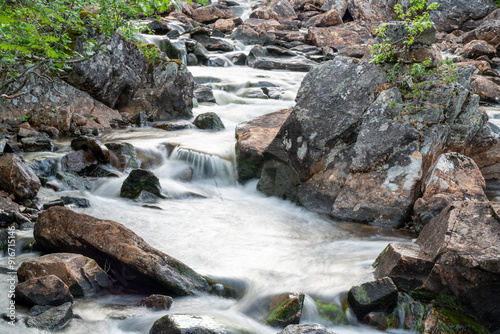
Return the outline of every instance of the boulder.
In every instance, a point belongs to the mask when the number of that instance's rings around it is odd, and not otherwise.
[[[305,324],[297,325],[291,324],[293,325],[289,325],[284,329],[280,332],[277,334],[334,334],[336,333],[332,331],[319,324]]]
[[[214,28],[224,33],[231,33],[235,26],[234,20],[228,19],[219,19],[215,22],[214,27]]]
[[[135,43],[127,40],[117,32],[106,39],[100,52],[87,60],[77,63],[72,66],[72,70],[68,72],[66,80],[72,85],[88,93],[94,98],[111,108],[118,109],[128,103],[141,85],[144,78],[143,73],[146,68],[146,60],[144,55]],[[85,39],[78,39],[76,44],[75,51],[85,55]],[[102,43],[102,36],[95,36],[96,43]]]
[[[92,186],[92,182],[89,178],[80,176],[75,172],[66,172],[62,171],[56,173],[56,178],[62,181],[65,186],[71,189],[85,191],[91,190]]]
[[[485,41],[491,45],[496,47],[500,42],[500,15],[495,19],[489,20],[485,20],[484,23],[474,30],[474,36],[479,40]],[[500,11],[497,9],[496,13],[500,13]]]
[[[359,21],[366,22],[371,32],[374,34],[376,29],[381,22],[388,22],[393,20],[395,16],[392,9],[394,4],[385,0],[347,0],[347,10],[354,21]],[[343,6],[342,0],[338,6],[344,7]]]
[[[398,291],[392,280],[386,276],[376,281],[364,283],[359,286],[355,286],[350,289],[348,293],[348,300],[349,304],[359,321],[362,321],[369,312],[382,312],[391,313],[396,306],[398,299]]]
[[[328,27],[338,25],[343,23],[342,19],[338,12],[335,10],[331,10],[325,13],[316,15],[311,18],[304,23],[303,24],[304,27]]]
[[[110,128],[110,124],[122,119],[118,112],[95,100],[87,93],[77,89],[63,81],[55,81],[49,84],[38,75],[32,75],[27,79],[26,84],[19,93],[25,93],[21,97],[8,100],[5,107],[6,111],[10,119],[19,118],[28,115],[30,124],[34,127],[39,127],[48,126],[56,128],[59,132],[69,132],[72,128],[72,117],[77,114],[81,116],[83,120],[83,127],[89,120],[89,125],[84,127],[92,129],[100,129]]]
[[[235,132],[236,140],[236,159],[238,175],[238,180],[241,182],[253,178],[257,178],[260,174],[260,169],[264,160],[263,153],[272,141],[287,118],[291,114],[291,109],[285,109],[280,111],[264,115],[253,120],[239,124],[236,128]]]
[[[423,194],[415,203],[414,208],[414,226],[419,233],[425,225],[451,203],[455,201],[469,200],[474,201],[488,201],[484,192],[486,185],[483,177],[478,167],[472,159],[457,153],[447,153],[440,156],[427,172],[427,176],[423,180],[421,189]]]
[[[250,15],[251,18],[262,19],[266,20],[273,19],[279,21],[292,20],[297,17],[295,12],[292,6],[288,0],[264,0]]]
[[[207,24],[215,22],[220,19],[228,19],[236,17],[236,15],[233,10],[229,7],[225,5],[221,4],[211,4],[207,6],[202,6],[193,10],[192,16],[194,20],[198,21],[198,22]]]
[[[111,165],[117,169],[122,172],[129,169],[135,169],[140,167],[141,163],[138,157],[137,152],[133,145],[126,143],[109,143],[104,145],[109,149],[110,153],[110,159]]]
[[[83,197],[65,196],[61,196],[61,200],[63,201],[64,205],[72,204],[80,208],[86,208],[90,207],[90,204],[88,199]]]
[[[236,29],[231,35],[231,39],[236,40],[248,45],[255,44],[261,44],[262,39],[261,41],[260,34],[256,30],[251,27],[244,24],[236,28]]]
[[[180,120],[176,121],[162,122],[154,125],[154,128],[161,129],[167,131],[175,131],[179,130],[195,128],[195,126],[190,122],[186,120]]]
[[[500,207],[495,203],[472,201],[458,201],[451,204],[425,226],[419,236],[416,244],[402,244],[396,247],[392,243],[379,257],[376,263],[375,277],[388,276],[397,281],[400,288],[406,290],[450,296],[463,307],[465,311],[491,330],[500,327],[500,319],[496,296],[500,293],[500,253],[498,249],[500,234],[500,219],[498,215]],[[415,277],[420,277],[420,284],[416,282]]]
[[[57,331],[61,329],[70,321],[73,316],[72,303],[68,302],[56,307],[50,308],[37,315],[28,317],[26,321],[26,326],[36,328],[42,331]]]
[[[79,151],[73,151],[69,153],[61,159],[61,165],[63,171],[79,173],[83,173],[90,167],[96,166],[99,162],[92,152],[88,150],[81,150]]]
[[[147,79],[147,84],[139,88],[129,103],[119,109],[121,113],[125,115],[130,119],[135,119],[141,112],[145,112],[150,121],[162,121],[180,118],[192,118],[194,80],[192,75],[187,69],[185,65],[173,60],[166,60],[154,67]]]
[[[474,40],[464,45],[462,49],[458,49],[455,53],[466,58],[477,58],[484,55],[489,56],[495,55],[496,51],[495,47],[482,40]]]
[[[169,310],[173,302],[173,298],[168,296],[162,295],[154,294],[150,296],[146,298],[145,298],[138,302],[138,306],[143,306],[150,309],[157,310]]]
[[[207,129],[211,130],[220,131],[225,129],[225,127],[222,121],[216,113],[212,112],[209,112],[198,115],[193,122],[193,123],[197,128],[202,129]]]
[[[234,51],[234,45],[230,43],[230,42],[222,38],[214,37],[203,35],[197,35],[193,37],[193,38],[202,45],[206,50],[211,51],[216,51],[229,52]]]
[[[48,275],[27,280],[18,284],[15,291],[16,295],[16,301],[20,304],[28,306],[39,305],[45,305],[58,306],[67,302],[73,302],[73,298],[67,285],[55,275]]]
[[[261,69],[269,70],[278,69],[303,72],[306,72],[316,65],[318,64],[302,56],[298,56],[292,52],[288,51],[285,53],[268,52],[269,48],[263,48],[259,46],[256,46],[251,49],[247,59],[248,66]]]
[[[181,334],[199,333],[208,334],[222,334],[245,333],[249,332],[246,328],[242,328],[237,324],[232,323],[226,319],[221,319],[215,316],[205,315],[179,314],[168,314],[157,320],[153,325],[148,334],[168,334],[172,333]]]
[[[500,85],[496,84],[493,80],[491,80],[487,77],[482,76],[478,76],[471,84],[471,89],[475,94],[479,95],[483,99],[495,102],[500,103]]]
[[[460,332],[465,333],[478,333],[485,334],[490,332],[484,327],[468,317],[461,314],[455,311],[441,307],[432,307],[426,312],[425,317],[419,325],[422,333],[427,334],[441,332],[445,327],[447,332],[452,333],[456,333]]]
[[[0,190],[3,190],[14,195],[17,200],[26,200],[35,197],[41,185],[40,181],[30,168],[22,161],[20,157],[14,154],[7,154],[0,156]]]
[[[340,50],[346,47],[356,45],[361,43],[362,41],[360,37],[356,32],[339,27],[335,26],[335,27],[324,28],[316,27],[312,27],[308,29],[308,33],[306,38],[309,43],[319,47],[330,47],[336,50]]]
[[[164,195],[162,194],[161,187],[159,180],[153,172],[147,170],[139,169],[135,169],[130,172],[129,176],[125,179],[122,185],[120,192],[120,196],[126,198],[132,199],[136,199],[140,196],[142,192],[147,192],[155,196],[160,198],[164,198]]]
[[[156,289],[156,293],[164,293],[178,295],[191,295],[203,291],[209,291],[210,289],[206,279],[181,262],[153,248],[133,232],[119,223],[109,220],[101,220],[84,214],[80,214],[63,207],[54,207],[41,213],[34,228],[34,235],[38,246],[45,251],[62,251],[79,253],[91,257],[107,268],[109,273],[113,276],[124,286],[141,290]]]
[[[17,272],[19,283],[49,275],[54,275],[64,282],[69,288],[72,295],[76,297],[94,295],[103,288],[108,288],[111,283],[107,275],[95,261],[90,258],[78,254],[60,253],[54,253],[31,259],[23,262]],[[50,209],[65,209],[58,206]],[[53,227],[47,227],[53,231]],[[35,230],[37,225],[35,223]]]
[[[86,136],[81,136],[76,138],[71,141],[71,147],[76,151],[83,150],[87,150],[91,152],[100,162],[106,164],[110,162],[110,154],[108,148],[95,138]]]
[[[194,95],[199,103],[203,103],[205,102],[212,103],[216,103],[216,100],[214,96],[212,88],[206,85],[196,84],[195,87],[194,91]]]
[[[462,29],[472,20],[478,20],[483,18],[495,10],[494,2],[487,0],[476,0],[472,1],[466,0],[456,0],[452,1],[444,0],[437,0],[433,1],[439,4],[437,10],[431,12],[431,18],[439,31],[451,32],[455,30],[469,30],[467,29]]]
[[[266,322],[270,325],[274,327],[285,327],[292,324],[298,324],[300,321],[305,295],[302,293],[296,293],[292,294],[286,293],[274,297],[271,301],[269,306],[269,310],[270,314],[266,318]]]
[[[48,151],[50,152],[54,150],[54,145],[51,139],[45,136],[38,136],[34,137],[29,137],[23,138],[20,140],[22,145],[23,151],[26,152],[35,152]]]
[[[409,220],[422,175],[442,152],[459,151],[471,146],[475,135],[479,133],[485,122],[483,114],[479,111],[477,95],[470,94],[468,88],[473,68],[458,69],[458,82],[434,87],[426,100],[414,112],[406,114],[400,110],[409,101],[404,101],[400,91],[386,84],[386,73],[380,66],[351,58],[337,57],[331,61],[314,68],[305,76],[296,99],[297,103],[292,112],[264,153],[265,158],[258,187],[264,193],[290,199],[312,210],[330,215],[336,219],[397,227]],[[494,142],[484,144],[491,149]]]

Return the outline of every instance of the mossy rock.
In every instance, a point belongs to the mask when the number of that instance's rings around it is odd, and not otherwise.
[[[437,307],[438,308],[431,308],[428,312],[426,317],[421,327],[416,328],[417,333],[434,334],[452,334],[456,333],[465,334],[488,334],[489,332],[485,327],[479,324],[470,318],[455,311],[449,309]]]
[[[315,300],[317,307],[318,305],[319,316],[330,321],[336,325],[348,325],[348,319],[345,311],[342,306],[340,306],[334,303],[325,303],[319,300]]]
[[[121,188],[120,193],[120,197],[132,199],[136,199],[145,191],[154,195],[160,198],[166,197],[161,193],[161,188],[159,180],[151,171],[140,169],[134,169],[125,180]]]
[[[291,324],[299,324],[304,300],[305,296],[303,293],[292,294],[288,294],[288,293],[279,295],[273,298],[270,304],[270,313],[266,320],[269,325],[275,327],[281,327],[283,328]]]

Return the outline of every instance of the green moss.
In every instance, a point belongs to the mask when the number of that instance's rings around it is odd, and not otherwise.
[[[290,324],[298,323],[301,318],[297,319],[297,314],[301,311],[304,299],[304,295],[300,294],[298,297],[298,303],[295,295],[291,298],[287,298],[278,306],[271,310],[271,314],[267,317],[266,322],[271,326],[282,326],[284,327]]]
[[[387,246],[378,256],[372,265],[373,268],[376,268],[380,263],[384,255],[388,252],[389,248],[389,246]]]
[[[319,313],[320,317],[321,317],[330,321],[335,325],[340,324],[348,324],[347,316],[345,310],[340,306],[333,303],[324,303],[319,300],[315,301],[318,308]]]
[[[181,334],[181,330],[180,330],[175,322],[171,319],[169,315],[167,315],[157,320],[153,325],[149,333],[152,334]]]
[[[362,304],[369,304],[370,302],[370,297],[369,299],[366,289],[361,286],[357,286],[352,288],[352,294],[355,300],[359,301]]]
[[[436,330],[439,330],[440,333],[455,333],[488,334],[489,332],[487,329],[473,320],[455,311],[449,309],[443,308],[436,308],[437,316],[439,320],[438,321]]]

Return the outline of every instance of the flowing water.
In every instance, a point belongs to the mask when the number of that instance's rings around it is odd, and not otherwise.
[[[216,316],[255,333],[278,333],[278,329],[264,325],[261,319],[263,306],[271,295],[286,292],[303,292],[307,294],[302,323],[321,323],[340,333],[374,333],[379,331],[353,323],[348,326],[334,326],[319,317],[313,298],[329,301],[339,302],[350,287],[373,279],[372,263],[389,242],[407,241],[411,238],[401,232],[358,224],[333,221],[326,217],[309,212],[289,202],[264,196],[256,190],[256,179],[243,185],[236,183],[234,130],[238,123],[294,105],[294,99],[304,73],[280,71],[263,71],[241,66],[225,67],[190,67],[191,71],[199,83],[208,83],[212,86],[218,104],[200,104],[194,110],[195,115],[210,111],[217,112],[227,128],[220,132],[192,129],[169,132],[149,127],[137,129],[115,130],[100,137],[103,142],[129,142],[151,157],[155,164],[151,169],[159,178],[164,192],[170,197],[147,207],[140,203],[120,198],[118,194],[125,175],[103,181],[90,192],[55,192],[44,188],[38,196],[47,200],[66,194],[85,196],[90,200],[91,208],[75,210],[101,218],[115,220],[130,228],[152,246],[184,262],[200,273],[245,289],[242,299],[237,300],[208,295],[176,298],[170,311],[156,312],[133,305],[144,296],[116,294],[75,300],[74,311],[79,317],[74,319],[63,329],[62,333],[148,333],[154,321],[167,313],[207,314]],[[281,100],[246,98],[248,89],[265,81],[282,89]],[[33,231],[19,231],[17,238],[17,264],[38,254],[21,252],[22,244],[30,240]],[[7,274],[3,271],[0,275],[0,313],[7,312],[9,283]],[[12,327],[0,321],[0,333],[38,333],[20,323]],[[179,181],[175,176],[188,168],[193,168],[194,176],[191,182]],[[60,151],[55,156],[62,156],[69,148],[69,141],[59,141]],[[4,257],[0,259],[0,266],[6,267],[8,258]],[[241,16],[248,15],[246,8]]]

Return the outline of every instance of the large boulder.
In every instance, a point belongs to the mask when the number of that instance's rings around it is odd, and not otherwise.
[[[450,296],[458,302],[469,313],[490,329],[498,329],[500,325],[500,310],[496,306],[498,302],[497,297],[500,292],[500,230],[499,205],[495,203],[472,201],[459,201],[451,204],[425,226],[418,238],[416,244],[391,244],[379,257],[376,262],[375,277],[391,276],[400,289]]]
[[[29,317],[26,321],[26,326],[36,328],[42,331],[55,331],[59,330],[65,326],[69,322],[73,316],[72,303],[67,302],[59,306],[50,308],[42,312],[35,315]]]
[[[385,277],[376,281],[364,283],[359,286],[355,286],[350,289],[348,293],[348,300],[349,304],[359,321],[363,320],[366,315],[371,312],[383,312],[390,313],[396,307],[398,300],[398,290],[390,278]]]
[[[235,12],[229,7],[225,5],[221,4],[212,4],[207,6],[202,6],[194,10],[192,14],[193,19],[201,23],[209,24],[210,23],[214,23],[220,19],[226,19],[235,18],[236,16]]]
[[[327,63],[316,67],[305,76],[296,99],[297,103],[292,112],[264,153],[265,159],[258,187],[264,193],[290,199],[313,210],[328,214],[337,219],[392,226],[398,226],[408,220],[418,193],[417,188],[424,173],[441,153],[449,151],[465,150],[484,125],[484,117],[478,108],[479,97],[469,92],[468,88],[473,68],[458,69],[458,82],[434,87],[427,100],[411,113],[406,113],[401,110],[409,102],[404,100],[399,90],[386,85],[386,73],[381,66],[350,58],[338,57]]]
[[[102,50],[88,60],[74,64],[71,71],[68,71],[66,80],[71,84],[90,94],[94,98],[111,108],[117,109],[127,104],[142,83],[143,77],[143,73],[146,68],[146,63],[145,56],[135,43],[128,41],[118,33],[115,33],[106,39],[102,46]],[[76,44],[75,51],[85,55],[85,43],[83,39],[79,39]],[[102,43],[102,36],[95,36],[96,43]]]
[[[194,81],[193,77],[184,64],[171,60],[167,60],[154,67],[147,79],[147,84],[138,89],[134,97],[130,100],[128,104],[120,108],[120,112],[124,114],[130,119],[135,119],[142,112],[146,113],[150,121],[161,121],[182,118],[188,118],[192,117]]]
[[[161,186],[158,177],[152,172],[147,170],[141,169],[134,169],[124,181],[121,188],[120,192],[120,196],[126,198],[132,199],[136,199],[140,196],[142,192],[147,192],[155,196],[162,198],[165,197],[162,195]]]
[[[31,259],[23,262],[17,272],[19,283],[49,275],[54,275],[64,282],[68,286],[71,293],[74,297],[83,296],[90,296],[95,294],[103,288],[108,288],[111,283],[106,273],[94,260],[79,254],[59,253],[54,253]]]
[[[295,12],[291,4],[288,0],[264,0],[250,15],[251,18],[263,19],[267,20],[274,19],[278,21],[287,20],[292,20],[297,17]]]
[[[67,302],[73,302],[73,298],[67,285],[55,275],[48,275],[27,280],[18,284],[16,287],[16,300],[21,304],[29,306],[38,305],[45,305],[58,306]]]
[[[445,208],[454,201],[468,200],[477,201],[488,201],[484,192],[486,185],[483,177],[478,167],[472,159],[457,153],[448,153],[440,156],[427,172],[427,175],[423,181],[421,187],[423,195],[415,202],[414,209],[414,223],[415,229],[419,232],[430,220],[436,216]]]
[[[23,200],[35,197],[41,185],[40,181],[31,169],[22,161],[20,157],[14,154],[8,154],[0,156],[0,190],[3,190],[14,195],[17,200]]]
[[[34,235],[38,246],[45,251],[62,251],[78,253],[92,258],[102,265],[109,269],[109,273],[116,278],[122,285],[142,290],[155,289],[157,293],[163,293],[178,295],[190,295],[203,291],[209,291],[209,285],[206,279],[181,262],[153,248],[133,232],[119,223],[109,220],[102,220],[84,214],[80,214],[63,207],[53,207],[40,214],[34,229]]]
[[[473,25],[475,20],[482,19],[495,10],[494,2],[489,0],[456,0],[452,1],[444,0],[436,0],[434,1],[440,5],[436,10],[431,12],[431,18],[435,23],[439,31],[451,32],[455,30],[467,30]]]

